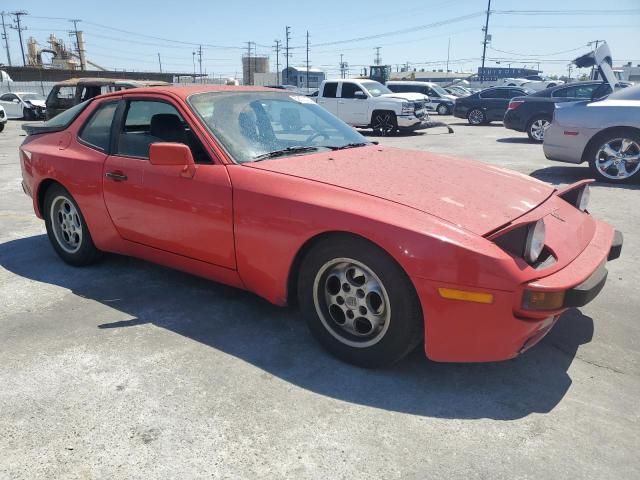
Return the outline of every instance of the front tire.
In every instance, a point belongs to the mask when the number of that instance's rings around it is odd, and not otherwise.
[[[48,237],[55,251],[65,262],[75,266],[85,266],[93,263],[100,258],[100,252],[95,246],[93,242],[85,220],[76,202],[68,191],[57,183],[48,188],[45,194],[43,214]]]
[[[2,132],[4,130],[6,122],[2,122],[4,123],[0,123],[0,132]]]
[[[423,339],[424,323],[420,304],[412,284],[405,272],[385,251],[363,239],[344,235],[323,239],[309,251],[302,262],[298,285],[298,299],[312,334],[326,349],[343,361],[367,368],[387,366],[398,361],[408,354]]]
[[[437,113],[440,115],[448,115],[450,112],[449,107],[445,104],[439,104],[436,109]]]
[[[378,111],[373,114],[372,119],[371,125],[373,130],[375,134],[382,136],[387,136],[392,135],[396,133],[398,129],[397,118],[394,112],[386,111]]]
[[[486,123],[486,116],[484,112],[480,109],[473,109],[467,114],[468,123],[475,126],[480,125]]]
[[[613,183],[628,183],[640,178],[640,133],[632,129],[622,128],[609,131],[597,136],[588,148],[586,153],[590,168],[598,180]]]
[[[527,134],[530,140],[537,143],[542,143],[544,140],[544,134],[546,130],[551,124],[551,120],[548,116],[540,115],[542,116],[537,116],[531,119],[527,125]]]

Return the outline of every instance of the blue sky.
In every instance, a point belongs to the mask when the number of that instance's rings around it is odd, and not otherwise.
[[[487,0],[407,0],[392,3],[387,0],[300,2],[268,2],[263,0],[223,1],[188,0],[164,2],[110,0],[106,2],[67,0],[61,2],[43,1],[7,0],[1,5],[5,11],[26,10],[24,38],[32,36],[43,46],[51,32],[71,43],[68,18],[82,19],[79,26],[85,33],[88,58],[99,65],[110,68],[156,71],[160,52],[164,71],[191,72],[196,44],[203,44],[203,70],[216,75],[232,76],[241,70],[240,58],[248,41],[257,42],[257,53],[271,55],[272,71],[275,67],[275,54],[272,47],[276,39],[284,41],[286,24],[291,26],[292,65],[303,65],[305,61],[305,36],[308,29],[310,36],[310,61],[313,66],[327,70],[330,76],[337,75],[341,52],[354,74],[374,61],[375,47],[379,46],[383,63],[395,65],[409,62],[413,67],[431,70],[445,67],[448,44],[450,40],[450,69],[457,71],[476,71],[482,51],[482,29]],[[587,51],[587,41],[606,39],[611,47],[616,65],[629,61],[640,65],[640,0],[609,0],[605,2],[588,0],[538,0],[534,1],[492,0],[492,14],[489,27],[492,41],[487,53],[487,66],[539,66],[548,74],[563,74],[570,59]],[[17,30],[8,29],[13,64],[21,64]],[[546,14],[533,13],[509,14],[508,10],[579,10],[583,12]],[[7,62],[2,44],[0,62]],[[133,35],[119,30],[135,32],[142,35]]]

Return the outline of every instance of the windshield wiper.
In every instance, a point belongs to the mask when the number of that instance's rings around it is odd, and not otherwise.
[[[365,146],[370,145],[370,142],[353,142],[355,143],[350,143],[340,146],[330,146],[326,147],[329,148],[333,150],[339,150],[352,148],[356,148]]]
[[[286,148],[269,152],[253,157],[253,161],[259,161],[276,157],[285,156],[289,154],[311,152],[319,150],[319,147],[309,146],[292,146]]]

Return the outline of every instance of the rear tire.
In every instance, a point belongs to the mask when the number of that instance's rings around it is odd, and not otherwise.
[[[467,113],[468,124],[476,126],[486,123],[486,116],[484,112],[480,109],[473,109]]]
[[[636,130],[625,128],[619,128],[597,135],[587,148],[585,154],[591,170],[595,177],[601,181],[620,184],[633,182],[640,178],[640,133]]]
[[[437,113],[440,115],[447,115],[451,112],[450,111],[449,107],[445,104],[439,104],[436,109]]]
[[[0,131],[1,133],[4,129],[6,124],[6,122],[2,122],[4,123],[0,123]]]
[[[319,241],[306,255],[301,263],[298,287],[298,300],[312,334],[327,350],[343,361],[367,368],[387,366],[400,360],[416,347],[424,337],[424,321],[420,304],[412,283],[404,271],[385,251],[363,239],[346,235],[336,235]]]
[[[65,262],[74,266],[83,266],[92,264],[100,258],[101,253],[95,246],[93,242],[85,220],[77,204],[69,192],[59,184],[49,186],[45,194],[43,214],[48,237],[55,251]]]
[[[371,126],[375,134],[382,136],[394,135],[398,130],[397,118],[394,112],[388,111],[376,111],[372,116]]]
[[[551,119],[545,115],[539,115],[534,117],[528,122],[526,130],[528,136],[531,141],[538,143],[542,143],[544,139],[544,133],[551,123]]]

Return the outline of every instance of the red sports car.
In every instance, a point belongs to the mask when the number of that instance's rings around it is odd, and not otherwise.
[[[588,180],[559,190],[537,180],[488,165],[428,153],[383,147],[372,143],[306,97],[264,88],[194,86],[141,88],[100,96],[74,107],[43,124],[24,126],[29,134],[20,148],[24,191],[32,197],[35,214],[44,219],[52,246],[63,260],[75,266],[89,265],[104,251],[139,257],[253,292],[278,305],[298,304],[307,318],[311,332],[330,352],[349,362],[370,367],[398,361],[422,341],[428,358],[439,361],[493,361],[513,358],[542,339],[566,308],[583,306],[597,295],[606,281],[606,262],[621,255],[622,234],[587,213]]]

